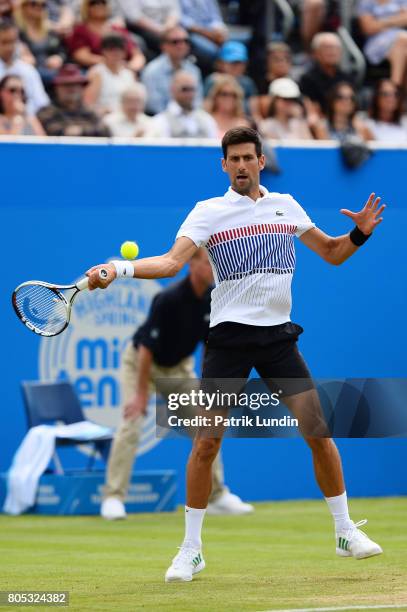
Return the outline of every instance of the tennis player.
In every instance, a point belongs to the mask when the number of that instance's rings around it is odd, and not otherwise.
[[[224,195],[197,203],[180,228],[174,245],[168,253],[134,262],[119,261],[93,267],[88,272],[90,289],[105,288],[117,277],[158,278],[175,276],[200,246],[206,247],[213,270],[215,281],[211,304],[210,329],[203,369],[203,378],[247,378],[253,366],[264,379],[281,378],[311,380],[309,371],[297,347],[297,339],[303,328],[290,322],[291,300],[291,282],[295,266],[294,235],[331,265],[340,265],[362,247],[382,220],[381,215],[385,207],[373,193],[359,212],[342,209],[342,213],[353,220],[355,227],[346,235],[331,237],[316,227],[298,203],[288,194],[270,193],[259,183],[260,173],[266,163],[257,131],[243,127],[229,130],[222,139],[223,158],[222,167],[229,177],[231,186]],[[201,531],[211,487],[211,466],[220,448],[221,438],[197,435],[187,466],[187,504],[185,508],[185,536],[182,546],[165,575],[165,581],[189,581],[205,567],[202,551]],[[367,521],[355,523],[350,518],[340,456],[333,439],[327,437],[316,437],[304,434],[312,453],[316,480],[326,500],[335,524],[336,554],[361,559],[382,553],[382,549],[358,528]],[[298,420],[315,400],[316,391],[309,386],[284,398],[284,402]],[[100,279],[98,269],[107,266],[108,273],[105,279]]]

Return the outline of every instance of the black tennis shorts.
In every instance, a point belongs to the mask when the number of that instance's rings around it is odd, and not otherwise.
[[[310,389],[314,387],[309,370],[297,346],[298,337],[303,332],[303,328],[295,323],[289,322],[274,326],[255,326],[233,322],[224,322],[210,329],[206,346],[203,368],[202,379],[248,379],[252,367],[256,369],[260,377],[269,384],[273,382],[284,390],[283,395],[289,395]],[[291,379],[301,379],[296,382]]]

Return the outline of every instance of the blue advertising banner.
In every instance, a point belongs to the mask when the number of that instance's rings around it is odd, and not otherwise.
[[[29,509],[29,513],[51,515],[98,515],[103,497],[104,474],[100,472],[76,472],[63,475],[46,474],[41,477],[39,482],[35,505]],[[177,480],[175,472],[171,470],[151,471],[133,473],[125,501],[128,513],[157,512],[167,512],[174,511],[176,507]],[[6,495],[6,475],[0,475],[0,507],[3,507]]]
[[[90,266],[118,256],[121,242],[134,239],[140,245],[140,257],[161,254],[170,248],[179,226],[195,202],[226,191],[229,182],[220,165],[221,150],[214,147],[139,146],[103,144],[36,144],[0,143],[0,160],[2,169],[1,236],[3,251],[1,308],[3,340],[2,369],[2,413],[0,470],[5,472],[27,429],[20,389],[21,380],[51,380],[67,378],[74,382],[87,418],[107,426],[116,426],[120,416],[120,357],[135,328],[144,320],[153,296],[170,281],[116,281],[106,292],[82,293],[76,301],[69,330],[54,339],[39,338],[24,328],[15,316],[9,300],[14,287],[31,278],[63,284],[79,279]],[[301,203],[317,226],[332,235],[347,233],[353,225],[340,213],[339,208],[359,209],[373,190],[388,204],[383,224],[353,258],[340,267],[331,267],[297,241],[297,266],[293,287],[293,319],[306,329],[298,344],[315,378],[402,377],[406,375],[405,345],[407,333],[403,318],[407,305],[404,236],[407,219],[407,184],[404,178],[407,150],[378,150],[357,172],[345,169],[337,149],[279,147],[277,153],[282,174],[263,173],[263,183],[270,191],[289,192]],[[246,499],[319,497],[313,477],[310,454],[302,440],[225,440],[224,451],[226,483]],[[384,495],[407,494],[406,440],[340,440],[350,495]],[[136,469],[170,469],[179,472],[179,502],[184,501],[183,472],[191,441],[156,439],[153,399],[145,423]],[[87,459],[79,452],[71,451],[66,460],[70,467],[80,467]]]

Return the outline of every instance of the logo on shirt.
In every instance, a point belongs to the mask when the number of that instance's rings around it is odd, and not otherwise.
[[[62,334],[53,338],[43,338],[40,344],[38,362],[39,376],[42,381],[68,380],[73,384],[81,402],[86,418],[101,425],[116,428],[119,423],[122,391],[120,381],[120,371],[123,351],[131,340],[135,330],[145,321],[152,299],[163,288],[156,280],[131,279],[128,277],[115,280],[108,291],[83,292],[73,305],[72,321],[68,329]],[[155,403],[151,400],[143,428],[140,450],[140,454],[146,453],[160,441],[155,438]]]
[[[278,210],[277,212],[276,210],[276,215],[279,216],[283,216],[284,214],[284,212]]]

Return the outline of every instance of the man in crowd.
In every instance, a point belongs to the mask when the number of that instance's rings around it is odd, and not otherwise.
[[[49,103],[49,99],[46,93],[39,74],[37,70],[31,65],[17,58],[17,46],[19,42],[18,31],[16,27],[12,21],[5,20],[0,22],[0,79],[7,75],[12,74],[21,78],[27,98],[27,110],[28,114],[34,114],[40,109]]]
[[[329,90],[337,83],[341,81],[352,83],[353,80],[351,74],[343,71],[340,67],[342,56],[342,44],[338,35],[334,33],[324,32],[315,35],[312,41],[312,48],[314,60],[314,64],[308,71],[304,73],[300,81],[300,87],[301,91],[306,98],[313,103],[315,112],[325,113],[327,109],[326,97]]]
[[[228,37],[228,30],[222,18],[217,0],[181,0],[181,8],[182,12],[181,23],[188,30],[191,40],[193,53],[197,57],[198,63],[206,75],[210,73],[219,51],[219,47],[223,44]]]
[[[151,136],[155,137],[170,138],[217,138],[217,127],[215,121],[207,112],[200,108],[195,107],[196,96],[198,89],[198,82],[192,74],[182,71],[175,74],[171,87],[172,98],[164,112],[157,115],[152,119]]]
[[[88,81],[81,73],[78,67],[72,64],[67,64],[60,69],[53,81],[55,89],[55,102],[41,109],[37,116],[49,136],[96,137],[105,137],[110,136],[109,130],[94,112],[85,107],[83,100],[84,88]]]
[[[142,81],[146,87],[148,95],[147,112],[151,114],[156,114],[164,111],[170,101],[171,93],[171,82],[176,71],[180,70],[192,74],[196,80],[198,85],[197,96],[196,96],[198,103],[202,98],[202,83],[200,70],[188,57],[190,53],[190,44],[187,32],[181,26],[176,26],[169,29],[164,33],[161,46],[162,52],[157,58],[148,63],[142,74]]]
[[[124,502],[128,487],[135,455],[140,437],[144,415],[147,409],[150,393],[155,390],[165,397],[170,393],[189,393],[195,384],[199,387],[193,367],[193,353],[200,341],[205,341],[209,330],[209,319],[211,284],[213,280],[211,267],[206,252],[202,249],[196,252],[190,263],[189,275],[158,294],[153,301],[147,320],[136,332],[123,357],[122,370],[123,417],[116,434],[109,457],[105,495],[101,510],[102,517],[112,520],[126,518]],[[208,509],[209,514],[245,514],[254,511],[252,506],[243,502],[225,487],[221,460],[216,458],[212,470],[212,489]]]

